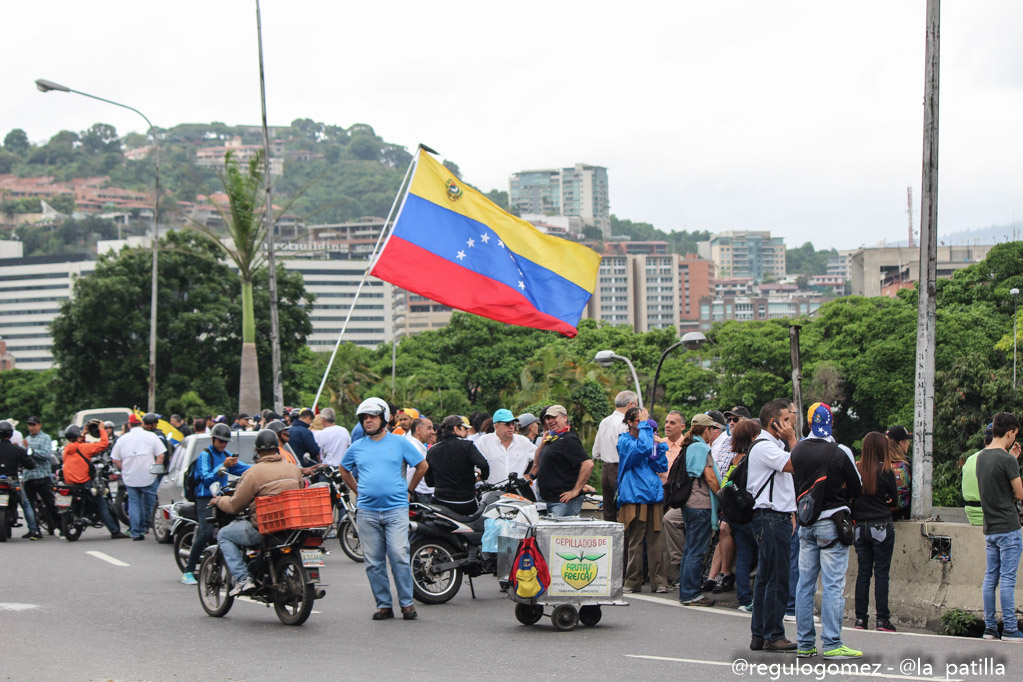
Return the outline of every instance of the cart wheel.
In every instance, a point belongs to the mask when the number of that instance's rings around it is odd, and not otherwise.
[[[601,607],[598,605],[592,605],[588,606],[582,606],[579,610],[579,621],[586,626],[595,626],[600,621],[602,616]]]
[[[569,631],[574,629],[578,623],[579,619],[579,613],[573,605],[569,604],[563,604],[554,608],[551,618],[554,629],[560,631]]]
[[[515,617],[522,625],[532,625],[538,622],[543,617],[543,607],[539,605],[520,604],[516,604],[515,609]]]

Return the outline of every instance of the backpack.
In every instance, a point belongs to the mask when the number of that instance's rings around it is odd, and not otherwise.
[[[536,544],[535,537],[530,536],[522,539],[519,544],[513,563],[509,578],[514,595],[521,599],[536,599],[546,592],[550,584],[550,574],[548,566],[542,554]]]
[[[837,444],[832,444],[833,448],[816,473],[814,479],[809,488],[799,495],[796,502],[797,509],[796,514],[797,521],[800,526],[807,527],[812,525],[818,520],[823,508],[823,502],[827,487],[828,471],[831,460],[839,450]]]
[[[718,506],[727,521],[734,524],[748,524],[752,519],[755,502],[767,486],[771,484],[771,490],[769,494],[773,497],[773,487],[774,477],[777,472],[772,472],[771,476],[764,483],[754,496],[747,489],[749,461],[749,453],[736,465],[729,477],[728,483],[717,492]],[[754,445],[765,440],[765,439],[754,440]]]
[[[910,468],[908,463],[904,461],[892,462],[892,469],[896,482],[897,493],[895,502],[891,507],[893,510],[906,509],[910,508],[911,490],[911,483]]]
[[[197,474],[197,464],[201,456],[208,451],[204,450],[190,463],[185,472],[183,485],[184,491],[184,496],[187,501],[195,503],[196,499],[196,492],[199,482]]]
[[[86,463],[88,467],[88,473],[91,481],[97,478],[97,469],[91,458],[86,456],[77,448],[73,452],[83,459]]]
[[[666,508],[680,509],[684,507],[690,496],[695,479],[689,475],[686,465],[686,456],[687,448],[683,448],[674,460],[668,472],[667,481],[663,487],[664,504]]]

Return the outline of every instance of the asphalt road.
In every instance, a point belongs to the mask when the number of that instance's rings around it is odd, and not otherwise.
[[[630,595],[630,607],[604,607],[603,621],[596,627],[556,633],[546,618],[535,626],[521,626],[514,618],[513,605],[500,594],[493,576],[476,579],[477,600],[472,600],[467,583],[450,603],[437,606],[418,605],[419,621],[370,621],[374,606],[362,565],[348,561],[332,539],[323,575],[327,593],[303,627],[286,627],[263,605],[238,601],[224,619],[208,618],[199,605],[196,588],[182,585],[169,545],[109,539],[105,531],[89,529],[75,544],[53,537],[38,543],[17,539],[0,546],[0,680],[116,681],[143,680],[601,680],[815,680],[913,679],[1016,680],[1023,665],[1023,645],[916,634],[845,630],[844,643],[866,652],[854,675],[827,668],[820,658],[797,660],[792,655],[749,652],[749,617],[730,609],[681,607],[676,601],[647,594]],[[804,664],[803,674],[779,667]],[[788,624],[788,637],[795,639],[795,624]]]

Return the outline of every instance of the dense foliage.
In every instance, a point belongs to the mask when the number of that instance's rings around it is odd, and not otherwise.
[[[786,273],[790,275],[794,274],[807,276],[827,274],[827,268],[829,256],[837,256],[838,252],[834,249],[817,251],[811,242],[805,242],[802,246],[786,250]]]

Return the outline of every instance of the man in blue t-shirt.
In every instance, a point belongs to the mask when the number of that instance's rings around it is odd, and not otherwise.
[[[340,474],[357,498],[356,522],[366,566],[366,571],[377,605],[373,620],[394,618],[390,585],[387,574],[386,561],[390,563],[404,620],[413,620],[418,616],[413,603],[413,580],[409,557],[408,520],[409,493],[416,488],[428,468],[425,459],[407,439],[387,432],[386,426],[391,417],[386,401],[370,397],[357,407],[357,418],[366,435],[347,450],[341,462]],[[407,481],[402,471],[404,464],[415,468],[411,480]],[[357,468],[360,474],[357,482],[351,472]]]

